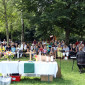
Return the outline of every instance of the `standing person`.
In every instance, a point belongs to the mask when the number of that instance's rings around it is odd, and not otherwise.
[[[67,58],[65,59],[68,59],[69,53],[69,47],[66,45],[64,45],[63,50],[65,50],[65,52],[63,52],[64,60],[65,58],[65,54]]]
[[[82,47],[79,47],[79,52],[77,52],[77,64],[81,74],[82,69],[85,68],[85,64],[84,66],[85,62],[85,52],[82,51]]]

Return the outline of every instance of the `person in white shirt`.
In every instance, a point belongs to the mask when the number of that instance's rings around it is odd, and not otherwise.
[[[22,51],[20,54],[21,49],[20,45],[17,45],[16,50],[17,54],[17,58],[22,57]]]
[[[66,45],[64,45],[63,50],[66,52],[63,52],[64,59],[65,59],[65,55],[67,60],[68,59],[69,53],[69,47]]]
[[[22,42],[19,52],[21,58],[23,54],[23,52],[27,52],[27,44],[26,46],[25,42]],[[25,55],[24,54],[24,56],[25,56]]]
[[[36,47],[33,43],[31,46],[31,51],[34,51]]]
[[[3,42],[2,42],[4,47],[5,47],[7,43],[5,39],[4,38]]]
[[[26,51],[27,49],[27,47],[24,41],[21,45],[21,49],[22,51]]]
[[[42,41],[42,45],[46,45],[48,43],[46,41]]]

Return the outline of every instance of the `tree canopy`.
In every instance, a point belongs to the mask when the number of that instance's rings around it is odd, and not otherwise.
[[[6,4],[6,8],[7,16],[8,26],[9,34],[13,40],[21,40],[21,35],[24,36],[24,40],[26,41],[27,40],[32,41],[34,39],[38,39],[36,40],[43,39],[48,39],[50,35],[53,35],[58,37],[59,38],[65,34],[66,45],[67,44],[69,43],[69,38],[71,35],[72,33],[75,37],[75,34],[81,37],[81,39],[83,38],[85,31],[85,1],[83,0],[5,0]],[[0,32],[3,33],[1,32],[5,33],[6,31],[5,23],[4,9],[3,0],[0,0]]]

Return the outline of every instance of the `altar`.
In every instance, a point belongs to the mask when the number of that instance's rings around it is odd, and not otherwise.
[[[34,61],[3,61],[1,62],[0,63],[0,73],[3,74],[10,74],[19,73],[21,75],[26,73],[30,74],[41,75],[39,76],[46,75],[44,76],[48,75],[46,76],[51,75],[55,78],[56,78],[56,75],[58,71],[58,66],[57,62],[50,62],[36,61],[38,62]]]

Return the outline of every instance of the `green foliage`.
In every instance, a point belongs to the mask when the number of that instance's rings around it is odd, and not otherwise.
[[[69,39],[70,34],[77,34],[79,36],[83,37],[85,34],[85,1],[83,0],[6,0],[7,8],[7,13],[8,23],[10,35],[11,35],[13,40],[21,39],[21,32],[22,28],[21,23],[21,11],[23,12],[24,26],[25,34],[25,38],[26,42],[28,40],[32,41],[34,38],[37,39],[48,39],[50,35],[55,35],[59,38],[61,39],[65,36]],[[5,29],[6,30],[4,25],[5,21],[4,22],[4,17],[3,13],[4,13],[3,9],[3,5],[2,0],[0,0],[0,32],[6,33]],[[68,36],[65,35],[66,31],[67,33],[69,32]],[[16,32],[17,32],[18,32],[17,35]],[[16,35],[15,37],[15,33]]]

